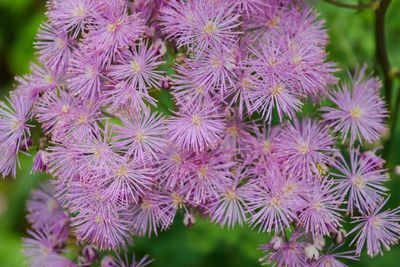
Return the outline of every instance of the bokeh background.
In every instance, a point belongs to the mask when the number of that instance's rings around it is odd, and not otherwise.
[[[262,254],[257,248],[259,244],[267,242],[270,237],[246,227],[233,230],[222,229],[198,217],[195,226],[189,229],[182,225],[182,216],[178,216],[172,228],[151,239],[139,238],[134,241],[133,251],[139,256],[149,254],[157,260],[150,266],[174,267],[259,266],[258,259]],[[28,72],[29,62],[34,59],[34,51],[32,45],[39,24],[45,19],[44,14],[45,0],[0,0],[0,99],[4,98],[13,87],[15,75],[22,75]],[[356,65],[367,63],[372,70],[376,69],[374,26],[374,16],[372,10],[358,11],[339,8],[320,1],[314,1],[317,9],[326,20],[331,40],[329,47],[330,59],[337,62],[340,69],[339,76],[344,76],[347,69],[353,69]],[[44,175],[31,175],[32,157],[22,156],[20,169],[15,180],[11,178],[0,180],[0,267],[14,267],[25,266],[24,257],[21,251],[21,238],[26,235],[25,202],[31,190],[48,177]],[[387,48],[392,66],[400,68],[400,0],[393,0],[386,17]],[[394,167],[400,163],[400,138],[399,129],[395,129],[389,138],[390,144],[384,152],[387,161],[386,166],[391,172],[391,180],[388,185],[391,190],[391,199],[389,205],[393,207],[400,205],[400,177],[393,173]],[[350,266],[362,267],[373,266],[391,267],[400,266],[400,245],[396,245],[391,251],[372,259],[363,254],[360,261],[349,263]],[[394,95],[400,90],[400,78],[394,83]],[[346,3],[357,3],[357,0],[340,0]]]

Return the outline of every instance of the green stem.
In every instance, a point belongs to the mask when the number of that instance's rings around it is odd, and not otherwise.
[[[333,0],[322,0],[325,1],[327,3],[340,7],[358,10],[372,9],[376,9],[378,8],[380,4],[380,0],[375,0],[368,3],[352,4],[344,3],[339,1]]]
[[[385,18],[386,12],[390,4],[391,0],[383,0],[380,4],[378,9],[375,10],[375,34],[376,54],[377,60],[382,70],[384,78],[385,93],[386,99],[390,109],[392,106],[392,78],[390,74],[391,70],[391,66],[389,60],[387,49],[385,32]]]

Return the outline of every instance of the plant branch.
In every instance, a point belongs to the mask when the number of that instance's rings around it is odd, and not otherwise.
[[[327,3],[340,7],[358,10],[373,9],[378,9],[380,5],[380,0],[374,0],[368,3],[352,4],[345,3],[335,0],[322,0],[325,1]]]
[[[391,108],[392,85],[391,68],[387,51],[385,31],[385,18],[386,12],[390,4],[391,0],[383,0],[380,4],[378,9],[375,10],[375,34],[376,54],[377,60],[382,70],[384,78],[385,93],[386,99]]]

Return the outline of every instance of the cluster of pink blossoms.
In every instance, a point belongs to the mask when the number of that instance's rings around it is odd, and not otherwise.
[[[229,228],[247,224],[273,239],[260,247],[265,254],[260,262],[277,266],[342,267],[341,259],[354,260],[364,251],[372,257],[397,243],[400,237],[400,209],[383,211],[389,192],[385,185],[389,178],[376,149],[369,151],[362,148],[362,144],[376,144],[386,131],[385,120],[388,114],[384,101],[380,97],[380,80],[367,76],[365,67],[360,69],[346,82],[340,83],[334,75],[337,66],[327,60],[328,37],[322,21],[314,10],[301,1],[279,0],[135,0],[48,0],[46,21],[40,27],[34,45],[37,50],[38,62],[31,65],[31,74],[17,78],[18,85],[5,102],[0,102],[0,172],[3,176],[16,175],[19,153],[26,153],[30,147],[37,147],[33,170],[46,172],[54,178],[45,188],[34,192],[28,204],[28,219],[32,226],[31,237],[24,240],[25,253],[31,266],[88,266],[99,259],[96,250],[114,250],[127,247],[134,236],[154,235],[172,225],[176,213],[183,213],[185,224],[193,224],[195,216],[209,217],[213,222]],[[128,262],[127,257],[107,256],[100,261],[102,266],[146,266],[150,260]],[[85,244],[74,263],[65,256],[69,229],[79,244]],[[158,92],[173,98],[174,107],[161,114],[157,106],[165,105]],[[41,138],[31,138],[30,129],[39,124],[42,132]],[[302,113],[304,105],[312,105],[316,112],[306,115]]]

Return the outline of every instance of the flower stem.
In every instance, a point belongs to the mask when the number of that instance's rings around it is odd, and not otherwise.
[[[352,4],[344,3],[339,1],[333,0],[323,0],[327,3],[340,7],[359,10],[371,9],[375,9],[379,8],[380,4],[380,0],[375,0],[368,3]]]

